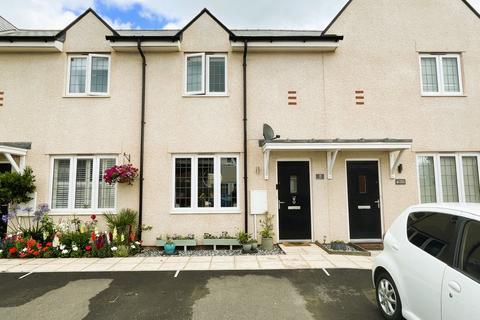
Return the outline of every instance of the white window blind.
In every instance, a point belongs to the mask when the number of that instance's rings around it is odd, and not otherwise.
[[[68,208],[69,202],[69,196],[70,174],[70,159],[54,159],[53,178],[52,199],[51,209],[62,208]]]
[[[116,199],[116,189],[115,185],[108,185],[103,180],[104,170],[116,164],[116,158],[105,156],[91,156],[89,157],[79,156],[64,157],[54,157],[52,160],[52,172],[51,179],[52,183],[51,202],[51,207],[54,211],[58,209],[77,211],[84,211],[100,209],[115,209]]]

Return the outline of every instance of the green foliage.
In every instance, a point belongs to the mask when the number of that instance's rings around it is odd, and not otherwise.
[[[251,234],[247,233],[244,231],[239,231],[236,236],[237,236],[237,240],[238,240],[240,244],[248,244],[250,241],[252,237]]]
[[[62,234],[61,239],[61,243],[65,245],[69,248],[71,248],[73,244],[75,244],[80,248],[83,250],[89,243],[90,241],[90,236],[88,233],[74,232],[76,231],[72,232],[69,232]]]
[[[130,209],[122,209],[117,213],[105,213],[104,217],[105,217],[108,226],[111,232],[113,232],[115,228],[119,236],[123,235],[124,241],[128,242],[133,239],[137,228],[137,218],[138,214],[137,211]]]
[[[262,238],[273,238],[274,233],[273,230],[273,215],[267,213],[264,219],[260,221],[261,223],[262,229],[260,232],[260,236],[261,234]]]
[[[117,248],[117,250],[113,251],[113,256],[116,257],[128,257],[129,255],[129,250],[128,246],[124,245],[119,245]]]
[[[92,248],[92,255],[93,257],[104,258],[112,257],[113,256],[111,248],[109,244],[107,242],[102,248],[98,249],[94,246]]]
[[[0,173],[0,203],[6,203],[12,205],[23,203],[27,203],[32,200],[30,195],[35,192],[36,188],[35,183],[35,177],[31,168],[27,167],[23,173],[11,172]]]

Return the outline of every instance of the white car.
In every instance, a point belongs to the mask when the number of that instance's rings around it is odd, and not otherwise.
[[[432,320],[469,320],[480,319],[480,205],[458,204],[425,204],[410,207],[399,216],[385,235],[384,242],[384,251],[375,259],[372,272],[373,279],[376,289],[376,297],[378,306],[385,319]]]

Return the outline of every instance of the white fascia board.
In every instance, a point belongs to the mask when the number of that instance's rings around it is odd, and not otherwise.
[[[340,150],[402,150],[411,149],[411,143],[398,143],[372,142],[370,143],[267,143],[263,146],[263,150],[270,150],[293,151],[304,150],[317,151]]]
[[[63,43],[59,41],[40,41],[36,42],[24,41],[15,41],[13,42],[0,42],[0,52],[40,52],[38,51],[45,52],[63,52]]]
[[[162,51],[171,52],[180,51],[180,42],[178,41],[173,42],[155,41],[144,41],[146,42],[141,42],[141,46],[144,51]],[[137,42],[133,41],[120,41],[118,42],[110,42],[110,45],[114,51],[138,51],[137,46],[138,46]]]
[[[259,41],[257,42],[248,42],[248,50],[251,51],[324,51],[322,52],[334,51],[338,48],[339,44],[338,42],[318,41]],[[244,42],[239,42],[231,41],[231,46],[233,51],[243,51],[244,46]]]
[[[25,156],[28,150],[26,149],[18,148],[7,146],[0,145],[0,153],[7,153],[13,155],[21,156]]]

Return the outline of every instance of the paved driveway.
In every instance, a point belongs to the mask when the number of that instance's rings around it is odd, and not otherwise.
[[[35,273],[18,280],[23,274],[8,273],[0,274],[0,319],[139,319],[226,319],[276,319],[380,319],[374,303],[374,292],[371,286],[370,271],[366,270],[340,269],[328,269],[329,277],[322,269],[314,270],[213,271],[149,272],[57,273]]]

